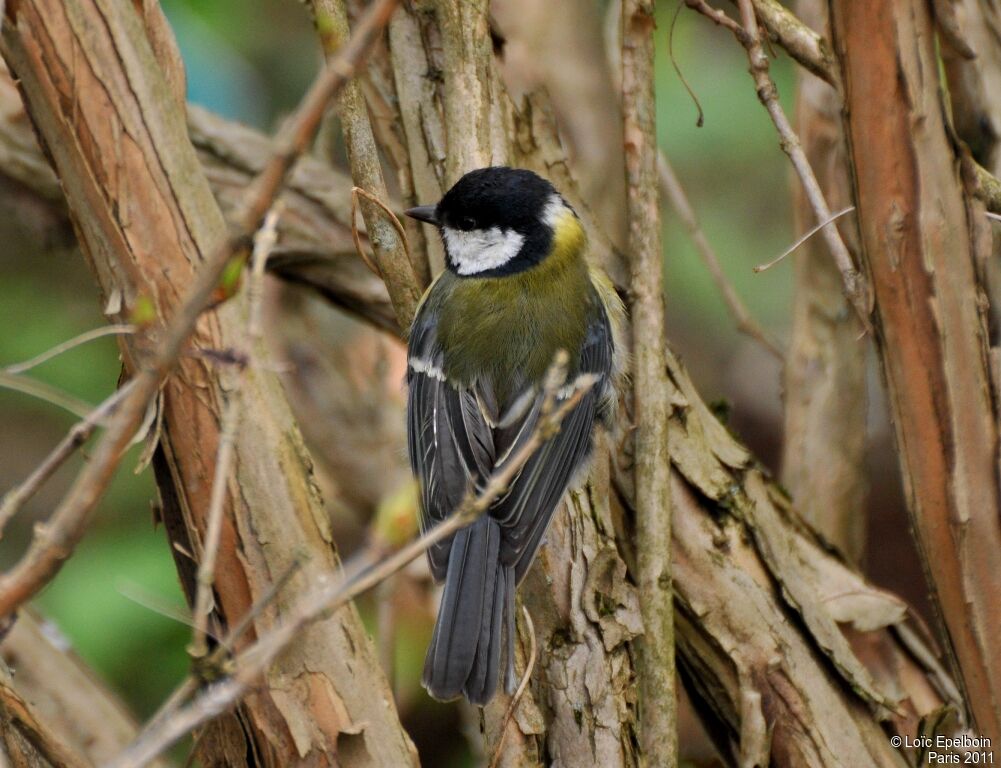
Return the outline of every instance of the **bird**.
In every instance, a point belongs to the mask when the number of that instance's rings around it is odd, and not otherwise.
[[[547,374],[560,349],[567,353],[567,383],[586,376],[594,383],[562,420],[558,432],[535,452],[484,515],[426,551],[434,582],[445,583],[421,682],[432,697],[444,701],[465,697],[471,704],[486,705],[496,693],[503,663],[505,687],[510,694],[514,687],[515,592],[532,563],[564,492],[587,471],[598,423],[610,427],[616,407],[616,383],[623,364],[619,331],[625,311],[612,283],[599,268],[588,265],[586,232],[576,211],[550,183],[530,170],[493,166],[466,172],[436,204],[413,207],[405,214],[438,229],[444,247],[446,266],[421,297],[408,337],[407,394],[408,454],[419,488],[420,525],[423,533],[458,509],[469,489],[480,490],[534,432],[543,406]],[[557,405],[574,394],[570,383],[556,394]]]

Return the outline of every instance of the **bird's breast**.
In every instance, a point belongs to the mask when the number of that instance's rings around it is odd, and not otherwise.
[[[560,265],[541,265],[517,274],[493,278],[455,278],[448,301],[442,305],[437,335],[443,351],[446,377],[467,387],[484,378],[498,395],[499,406],[518,395],[526,385],[541,382],[559,349],[570,353],[572,370],[584,341],[589,313],[594,310],[594,293],[583,259]]]

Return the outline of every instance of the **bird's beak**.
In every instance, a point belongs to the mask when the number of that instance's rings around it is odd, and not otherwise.
[[[434,225],[438,225],[438,220],[436,214],[436,205],[426,205],[424,206],[418,206],[405,211],[405,215],[415,219],[421,221]]]

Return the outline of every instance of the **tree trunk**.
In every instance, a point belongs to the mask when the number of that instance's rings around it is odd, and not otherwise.
[[[906,494],[918,546],[976,724],[982,734],[1001,744],[1001,635],[996,630],[1001,594],[1001,504],[998,487],[998,427],[989,372],[984,296],[975,268],[990,248],[990,233],[983,207],[965,188],[960,154],[943,115],[933,24],[928,3],[906,0],[881,3],[833,2],[831,6],[836,51],[843,71],[845,105],[863,252],[876,297],[876,336],[893,417]]]

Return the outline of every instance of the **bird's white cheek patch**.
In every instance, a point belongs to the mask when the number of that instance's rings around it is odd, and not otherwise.
[[[465,231],[444,227],[442,231],[445,244],[448,254],[458,273],[464,275],[471,275],[503,266],[518,254],[524,242],[524,236],[513,230],[503,230],[498,227],[487,229]]]

